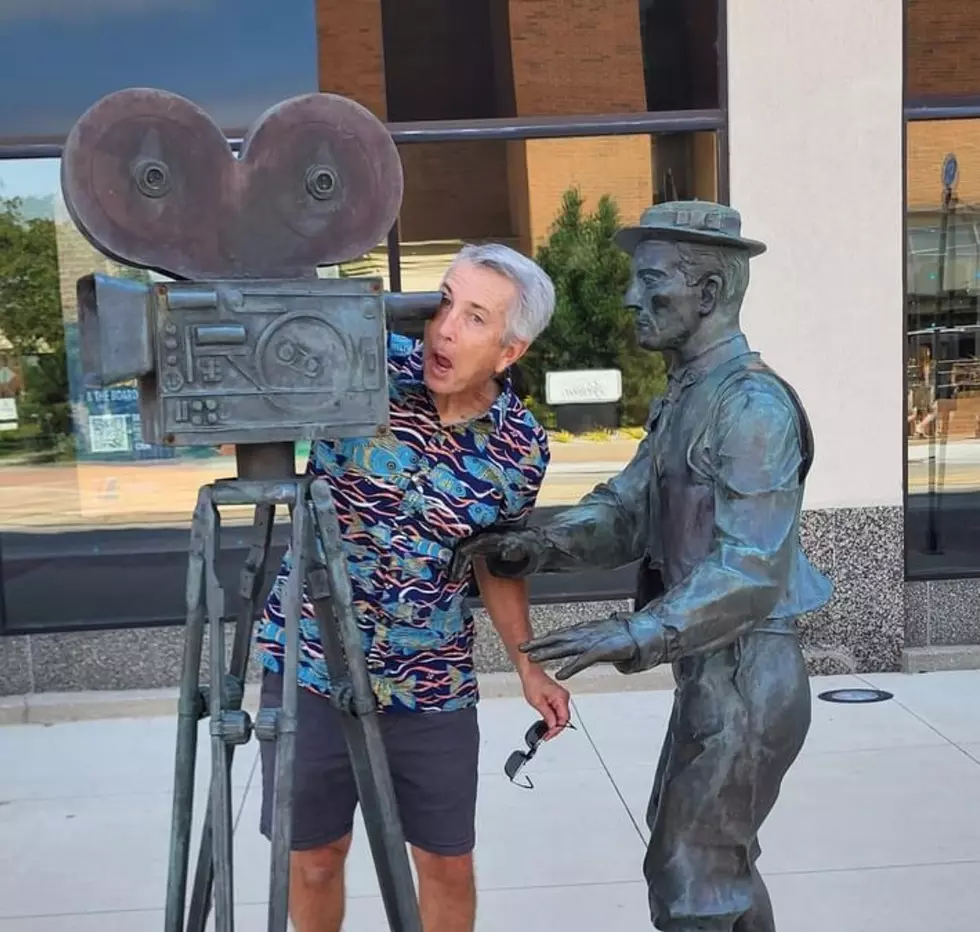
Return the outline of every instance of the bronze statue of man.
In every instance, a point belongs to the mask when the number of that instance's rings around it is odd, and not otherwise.
[[[707,202],[679,202],[649,207],[638,225],[618,231],[615,242],[633,256],[626,304],[635,316],[636,340],[644,349],[663,352],[669,362],[668,391],[652,403],[645,436],[628,466],[545,526],[496,531],[467,541],[460,550],[460,566],[481,555],[494,574],[509,577],[641,563],[634,612],[578,624],[522,645],[534,662],[566,659],[557,678],[567,678],[597,662],[612,662],[621,673],[632,673],[670,662],[676,682],[674,705],[647,812],[650,839],[644,863],[653,926],[672,932],[772,932],[775,928],[768,892],[757,869],[759,830],[777,798],[782,779],[802,748],[810,724],[811,702],[807,671],[797,633],[797,618],[826,604],[832,587],[800,550],[799,529],[805,477],[812,458],[812,436],[806,415],[794,391],[752,352],[740,327],[740,311],[749,280],[749,259],[764,252],[764,244],[741,237],[741,215],[731,208]]]

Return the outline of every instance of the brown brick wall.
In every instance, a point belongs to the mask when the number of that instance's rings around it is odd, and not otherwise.
[[[647,110],[637,0],[509,0],[510,45],[517,116],[539,116],[634,112]],[[530,252],[546,238],[557,213],[564,191],[573,184],[581,189],[589,208],[603,192],[614,195],[624,219],[635,219],[652,198],[651,148],[648,136],[534,140],[512,144],[508,151],[511,213],[522,250]]]
[[[941,169],[945,156],[951,152],[956,154],[959,164],[959,179],[955,191],[960,204],[980,205],[980,120],[955,121],[915,122],[908,124],[907,151],[908,205],[910,209],[939,208],[942,196]]]
[[[587,113],[643,112],[646,107],[637,0],[509,0],[509,16],[517,115],[569,115]]]
[[[907,92],[910,97],[980,95],[980,0],[908,0],[907,53],[908,57]]]
[[[520,225],[523,235],[530,238],[530,245],[537,246],[546,238],[559,209],[564,191],[571,186],[579,187],[585,199],[586,209],[592,209],[602,194],[610,194],[616,199],[622,222],[635,222],[644,208],[652,202],[651,144],[648,136],[628,136],[566,139],[532,140],[525,143],[528,202],[526,221]]]
[[[346,96],[366,107],[381,119],[387,119],[381,11],[380,0],[316,0],[318,45],[319,83],[321,91]]]
[[[459,115],[467,100],[483,109],[492,104],[498,111],[531,116],[645,111],[646,102],[637,0],[478,0],[480,25],[490,27],[485,47],[476,57],[483,75],[478,86],[460,79],[454,87],[452,76],[462,74],[452,62],[465,55],[450,41],[459,24],[445,0],[416,0],[413,15],[423,6],[432,14],[405,19],[406,11],[393,1],[390,26],[415,30],[415,42],[388,41],[390,98],[401,112],[388,114],[384,63],[381,0],[318,0],[321,88],[351,96],[387,120],[419,114],[429,117]],[[645,136],[634,137],[402,146],[401,153],[405,175],[405,194],[400,217],[403,242],[481,238],[518,239],[529,252],[546,237],[566,188],[578,184],[590,205],[604,192],[615,196],[624,220],[635,220],[654,197],[651,140]],[[708,178],[714,174],[714,151],[698,143],[694,171],[700,196],[710,196]],[[418,57],[434,29],[443,54]],[[401,86],[414,71],[420,83],[416,89]]]

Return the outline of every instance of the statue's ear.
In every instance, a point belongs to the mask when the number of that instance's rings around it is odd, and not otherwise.
[[[708,275],[701,281],[701,290],[699,302],[699,311],[702,316],[706,316],[713,312],[717,306],[723,283],[720,277],[716,275]]]

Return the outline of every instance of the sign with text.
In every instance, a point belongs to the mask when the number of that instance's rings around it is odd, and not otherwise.
[[[6,431],[15,430],[19,427],[16,399],[11,397],[0,397],[0,430]]]
[[[606,404],[618,402],[622,395],[622,376],[620,370],[615,369],[601,370],[576,370],[547,372],[545,386],[547,404],[554,406],[574,404]]]

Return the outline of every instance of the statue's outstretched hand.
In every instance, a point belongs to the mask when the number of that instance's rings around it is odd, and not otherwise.
[[[540,532],[534,528],[523,528],[511,530],[487,530],[462,541],[456,548],[449,574],[454,581],[460,581],[468,572],[474,557],[483,557],[492,575],[504,578],[518,578],[533,574],[539,566],[547,546]]]
[[[629,629],[626,616],[615,613],[608,618],[580,623],[531,640],[520,646],[520,650],[528,655],[532,662],[541,663],[556,659],[573,658],[556,672],[556,679],[564,680],[599,662],[615,663],[629,661],[635,657],[638,647]]]

